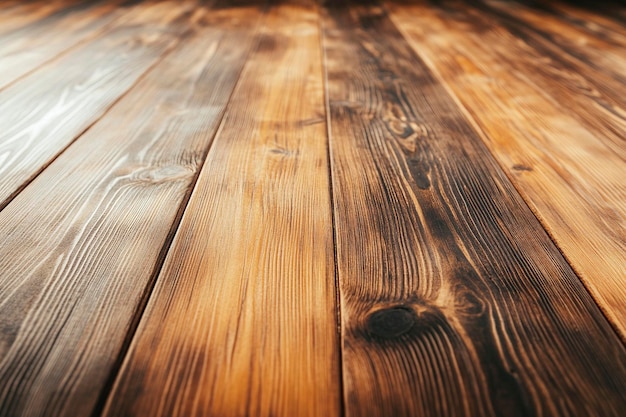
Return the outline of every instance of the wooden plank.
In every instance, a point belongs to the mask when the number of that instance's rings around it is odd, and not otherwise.
[[[547,96],[541,85],[534,82],[525,65],[528,55],[515,50],[515,40],[502,36],[500,31],[484,31],[482,23],[472,27],[467,24],[471,20],[460,4],[455,10],[455,15],[425,4],[415,4],[410,6],[392,5],[393,18],[416,51],[420,53],[463,105],[482,131],[485,142],[549,232],[607,315],[625,338],[626,336],[626,289],[623,284],[626,273],[626,190],[624,161],[612,152],[601,139],[604,131],[591,130],[558,104],[558,97]],[[609,119],[598,121],[607,125],[611,123]],[[512,50],[507,55],[501,51],[505,48]],[[503,46],[494,46],[499,41]]]
[[[626,383],[626,349],[578,279],[441,84],[408,45],[381,8],[375,5],[343,7],[334,3],[323,18],[331,133],[330,137],[338,270],[340,287],[346,415],[359,416],[620,416],[626,406],[623,388]]]
[[[169,2],[150,5],[143,5],[119,20],[114,28],[105,35],[85,44],[71,53],[40,69],[21,81],[0,92],[0,206],[0,210],[79,135],[96,121],[148,70],[160,60],[163,54],[172,48],[177,40],[177,34],[185,29],[174,21],[187,11],[186,6]]]
[[[187,36],[180,47],[147,76],[104,117],[53,163],[0,214],[0,415],[5,416],[97,416],[99,396],[107,392],[133,331],[172,237],[191,189],[253,40],[252,31],[257,17],[248,13],[213,11],[203,18],[204,8],[195,11],[197,36]]]
[[[341,396],[334,278],[333,245],[321,63],[317,12],[309,7],[284,4],[268,11],[258,46],[246,66],[177,233],[144,316],[103,415],[108,416],[320,416],[339,416]]]
[[[75,1],[65,2],[65,6],[56,10],[49,14],[18,29],[0,35],[0,90],[4,88],[62,53],[83,41],[101,33],[107,24],[114,20],[117,14],[113,13],[118,6],[118,1],[102,2]],[[37,4],[35,8],[41,6]]]

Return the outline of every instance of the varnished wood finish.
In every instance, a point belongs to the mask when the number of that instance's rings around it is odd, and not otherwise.
[[[239,19],[213,12],[207,18],[199,8],[186,24],[198,33],[188,36],[183,45],[148,75],[102,119],[52,164],[0,214],[0,382],[0,416],[90,416],[106,385],[140,313],[155,273],[159,268],[183,208],[246,56],[246,46],[253,41],[247,26],[253,25],[257,17],[241,14]]]
[[[206,162],[135,339],[105,411],[105,416],[337,416],[340,411],[339,347],[336,326],[332,228],[321,61],[317,15],[311,7],[283,5],[269,8],[256,49],[252,53]]]
[[[324,18],[330,113],[331,149],[340,289],[346,411],[348,416],[470,416],[587,415],[620,416],[626,405],[621,388],[626,384],[626,351],[578,279],[445,90],[399,34],[380,6],[330,7]]]
[[[536,70],[539,62],[550,60],[553,71],[584,86],[589,81],[570,68],[522,42],[496,22],[476,21],[472,10],[459,3],[450,3],[448,8],[434,8],[424,3],[405,5],[391,3],[392,16],[416,50],[420,52],[440,78],[460,100],[482,131],[485,141],[509,175],[604,310],[626,338],[626,260],[626,188],[624,159],[611,148],[614,144],[626,151],[625,130],[621,130],[620,142],[613,142],[607,128],[621,129],[618,125],[626,123],[626,106],[604,109],[612,115],[604,118],[587,114],[594,105],[591,101],[584,109],[573,106],[560,94],[546,91],[543,87],[549,81]],[[597,118],[598,129],[587,124],[578,116],[581,111],[584,117]],[[626,66],[626,42],[620,56]],[[589,87],[589,93],[601,99],[600,93]],[[518,15],[525,16],[531,12],[522,13],[517,7]],[[446,37],[430,35],[444,32]],[[617,62],[615,67],[624,70]]]
[[[187,29],[184,24],[173,24],[189,8],[170,2],[143,7],[122,16],[108,32],[57,60],[42,67],[28,77],[0,92],[0,125],[4,127],[0,132],[0,209],[7,205],[14,196],[52,160],[79,135],[102,116],[111,105],[121,96],[177,42],[176,32],[181,33]]]
[[[622,417],[626,409],[626,134],[626,6],[589,0],[327,0],[0,0],[0,417],[173,417],[404,417]]]

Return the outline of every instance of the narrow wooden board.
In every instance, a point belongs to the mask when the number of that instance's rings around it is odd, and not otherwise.
[[[176,25],[176,19],[188,11],[188,6],[165,2],[155,4],[146,4],[123,17],[110,32],[87,43],[66,56],[49,64],[19,82],[0,92],[0,206],[0,210],[79,135],[101,117],[142,75],[159,61],[163,55],[175,45],[178,34],[185,30],[184,25]]]
[[[177,233],[144,316],[103,415],[108,416],[275,416],[339,416],[341,396],[335,294],[332,227],[321,61],[317,13],[309,7],[284,4],[268,11],[258,46],[246,66]]]
[[[210,16],[200,19],[204,8],[195,11],[197,35],[186,37],[180,47],[148,75],[104,117],[54,162],[0,214],[0,416],[82,416],[97,415],[99,396],[107,391],[132,334],[177,225],[187,199],[252,43],[257,14],[210,11]]]
[[[626,339],[626,260],[626,164],[601,141],[603,131],[591,130],[558,104],[558,97],[547,96],[541,85],[535,84],[525,69],[528,56],[514,49],[515,40],[489,35],[477,26],[468,28],[469,17],[459,3],[454,15],[423,3],[409,6],[392,5],[392,16],[415,50],[419,51],[439,77],[459,99],[480,128],[485,142],[549,232],[609,318]],[[512,50],[510,54],[503,53],[501,48],[493,44],[499,41]],[[610,126],[612,119],[598,121]]]
[[[340,285],[345,399],[347,416],[610,416],[620,416],[626,406],[623,388],[626,384],[626,350],[592,299],[446,91],[408,45],[379,6],[336,7],[329,8],[323,19],[331,129],[330,136],[338,271]]]
[[[64,7],[54,10],[49,15],[44,15],[39,19],[7,33],[0,34],[0,90],[26,74],[31,72],[53,58],[83,41],[101,33],[107,24],[113,21],[118,15],[119,1],[91,2],[87,1],[75,2],[65,2]],[[33,8],[41,7],[43,5],[39,2]]]

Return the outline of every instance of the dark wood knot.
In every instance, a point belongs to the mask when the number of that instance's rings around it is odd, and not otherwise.
[[[529,172],[533,171],[533,168],[529,166],[521,164],[516,164],[512,166],[515,171],[523,172],[524,171]]]
[[[417,319],[416,313],[410,308],[402,306],[397,306],[380,310],[375,312],[370,315],[367,321],[367,327],[370,333],[377,337],[389,339],[398,337],[410,331],[415,324]]]

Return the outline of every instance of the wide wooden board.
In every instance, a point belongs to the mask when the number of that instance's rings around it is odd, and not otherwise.
[[[0,416],[86,416],[99,414],[99,396],[107,393],[150,292],[154,277],[162,263],[193,185],[252,43],[257,14],[238,13],[236,17],[227,11],[209,11],[197,6],[190,21],[180,23],[190,26],[197,34],[189,33],[180,46],[151,72],[101,120],[71,146],[0,213]]]
[[[283,4],[269,9],[257,46],[245,68],[222,125],[209,154],[128,355],[105,410],[104,416],[222,416],[311,417],[340,415],[340,383],[331,210],[321,60],[317,14],[311,7]]]
[[[620,416],[626,407],[623,388],[626,384],[626,350],[600,310],[449,95],[397,31],[382,8],[375,5],[345,7],[333,1],[323,18],[331,131],[330,135],[338,272],[340,282],[345,403],[347,416]]]
[[[435,8],[424,3],[415,3],[409,6],[390,3],[393,18],[416,51],[420,52],[445,85],[455,94],[479,127],[485,142],[565,255],[607,315],[626,338],[626,206],[626,163],[606,145],[605,129],[594,129],[580,121],[574,113],[581,110],[561,105],[561,96],[546,93],[533,70],[533,63],[542,57],[536,52],[528,53],[518,47],[520,41],[495,24],[492,29],[487,23],[473,20],[465,5],[457,3],[454,9]],[[612,126],[613,117],[596,120],[605,126]],[[556,66],[555,71],[567,72],[569,68]],[[626,107],[617,111],[626,115]],[[621,146],[626,150],[626,140]]]

